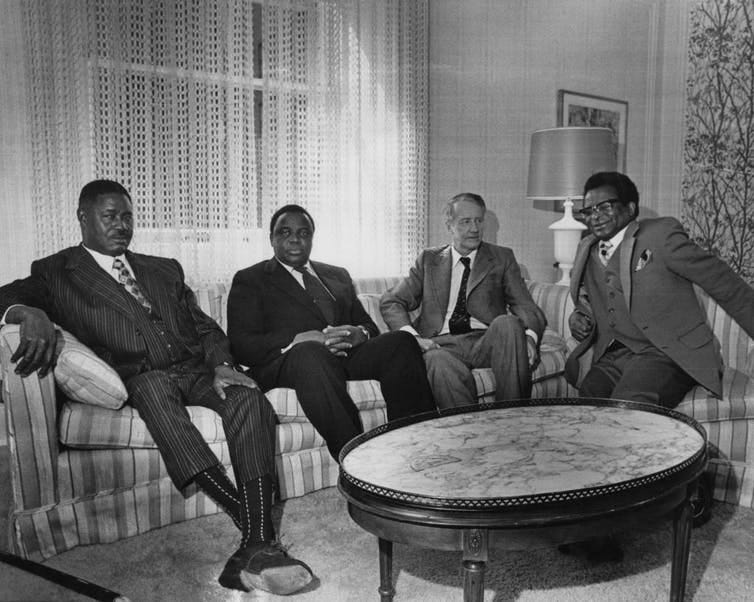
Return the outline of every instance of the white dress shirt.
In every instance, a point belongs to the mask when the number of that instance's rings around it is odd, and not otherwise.
[[[450,288],[447,309],[442,328],[438,335],[449,334],[449,321],[454,311],[461,283],[464,270],[464,266],[460,259],[466,257],[470,258],[470,268],[472,271],[477,252],[476,249],[464,257],[455,248],[451,246],[451,261],[452,263]],[[489,326],[470,315],[470,325],[472,329],[486,330]],[[412,325],[405,325],[399,329],[410,333],[417,337],[421,336]],[[526,329],[526,335],[530,336],[536,343],[538,339],[537,334],[532,330]],[[468,295],[468,282],[467,284],[467,297]]]
[[[461,286],[462,278],[465,267],[461,261],[462,256],[470,258],[470,269],[473,269],[474,262],[477,254],[477,249],[465,256],[461,255],[454,247],[451,247],[451,258],[452,266],[450,287],[447,310],[440,333],[438,334],[450,334],[449,321],[455,308],[459,290]],[[473,329],[486,329],[487,325],[471,316],[470,319],[470,327]],[[468,296],[468,282],[467,284],[467,298]]]
[[[617,248],[621,243],[625,235],[626,230],[628,226],[626,226],[618,232],[612,237],[607,241],[612,245],[609,249],[607,255],[607,260],[608,262]]]
[[[113,277],[116,282],[120,283],[118,270],[113,268],[113,264],[116,259],[120,259],[128,269],[134,279],[136,278],[133,270],[126,258],[125,253],[118,256],[112,256],[104,254],[89,248],[82,244],[82,246],[92,257],[101,268]]]

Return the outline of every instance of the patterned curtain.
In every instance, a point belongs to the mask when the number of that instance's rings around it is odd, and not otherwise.
[[[684,152],[683,195],[683,222],[700,245],[719,255],[747,280],[754,285],[754,4],[749,0],[702,0],[695,3],[691,11],[689,46],[689,70],[687,82],[687,128]]]
[[[75,214],[76,199],[83,183],[98,176],[119,180],[131,191],[136,217],[135,251],[179,258],[193,283],[227,281],[237,269],[270,256],[268,219],[284,203],[298,203],[308,208],[317,223],[314,258],[343,264],[355,275],[385,275],[405,272],[426,239],[427,169],[427,0],[269,0],[251,3],[247,0],[33,0],[24,5],[30,76],[35,213],[38,223],[36,250],[40,257],[80,240]]]

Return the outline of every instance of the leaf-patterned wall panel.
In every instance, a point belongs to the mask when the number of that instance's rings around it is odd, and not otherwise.
[[[749,0],[698,0],[691,11],[687,92],[686,138],[684,148],[683,197],[683,220],[692,237],[701,245],[722,257],[750,283],[754,283],[754,4]]]

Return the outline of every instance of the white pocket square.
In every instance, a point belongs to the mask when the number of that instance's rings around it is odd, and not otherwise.
[[[635,268],[635,271],[639,271],[645,267],[652,259],[652,251],[646,248],[641,254]]]

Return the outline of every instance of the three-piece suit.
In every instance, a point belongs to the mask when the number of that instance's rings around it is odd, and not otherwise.
[[[237,483],[274,473],[274,412],[260,390],[231,385],[225,389],[226,399],[222,400],[212,388],[215,367],[223,363],[234,364],[228,339],[215,321],[201,311],[191,290],[185,283],[182,268],[176,260],[126,252],[125,256],[139,285],[152,305],[153,311],[148,311],[109,274],[102,269],[86,249],[77,245],[32,263],[30,276],[0,288],[0,315],[12,305],[21,304],[42,309],[52,321],[78,338],[119,373],[129,393],[128,403],[137,409],[155,440],[171,477],[178,488],[184,487],[199,473],[220,463],[189,419],[184,405],[204,405],[221,415]]]
[[[228,299],[228,333],[234,355],[241,364],[246,365],[265,391],[275,387],[295,388],[298,400],[311,423],[324,438],[333,457],[337,459],[343,445],[363,430],[357,409],[347,391],[346,380],[374,379],[380,382],[389,420],[435,409],[419,346],[408,333],[388,333],[379,335],[379,330],[358,299],[349,273],[343,268],[319,262],[309,262],[319,279],[335,299],[335,318],[330,325],[312,297],[275,257],[240,271],[235,275]],[[345,357],[334,356],[322,343],[307,341],[290,346],[297,334],[309,331],[321,331],[328,326],[350,325],[365,327],[371,338],[349,350]]]
[[[695,383],[701,384],[717,396],[721,394],[722,361],[717,343],[692,286],[697,285],[709,294],[750,336],[754,336],[754,291],[725,262],[701,248],[691,240],[679,222],[672,217],[629,222],[622,240],[606,266],[601,265],[596,248],[596,236],[589,234],[581,240],[575,258],[570,291],[577,311],[590,317],[594,326],[591,332],[569,356],[565,372],[570,383],[575,385],[579,375],[578,359],[589,347],[593,347],[592,368],[580,385],[590,390],[599,374],[594,369],[608,374],[623,371],[622,380],[611,393],[596,389],[599,396],[612,396],[674,406]],[[670,361],[689,377],[666,385],[661,382],[668,370],[662,367],[664,361]],[[645,358],[650,371],[644,371],[643,364],[636,364],[633,374],[626,374],[619,359],[625,355],[638,359]],[[652,372],[652,363],[661,367]]]
[[[509,248],[482,242],[478,248],[468,279],[466,305],[469,315],[487,325],[487,329],[458,335],[441,334],[449,304],[456,302],[449,299],[452,273],[452,254],[450,245],[424,249],[406,278],[382,295],[380,304],[381,314],[392,331],[411,325],[422,338],[433,339],[441,348],[427,351],[425,357],[430,382],[439,407],[451,407],[476,402],[476,388],[470,368],[491,367],[496,380],[496,399],[513,399],[529,396],[531,389],[531,371],[527,354],[526,331],[532,330],[541,342],[547,319],[529,293],[514,254]],[[419,315],[412,321],[409,313],[419,309]]]

